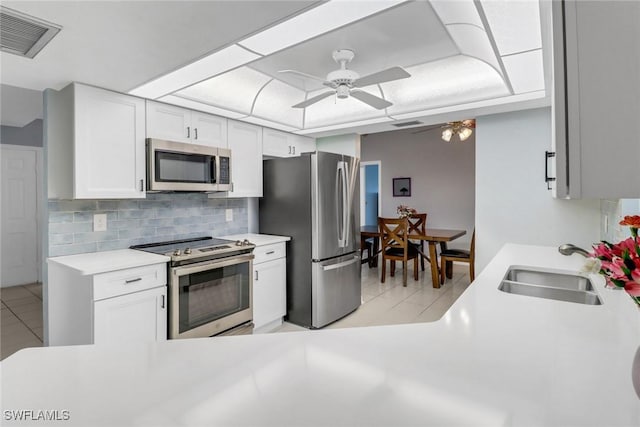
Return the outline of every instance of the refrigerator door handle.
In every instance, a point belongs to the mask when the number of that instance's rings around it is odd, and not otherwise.
[[[323,271],[326,271],[338,269],[352,264],[360,261],[360,257],[361,256],[357,255],[350,260],[345,261],[340,263],[328,265],[322,267]]]
[[[345,216],[346,211],[345,202],[346,198],[345,189],[345,163],[341,161],[337,163],[336,176],[336,216],[338,240],[338,247],[346,247],[346,241],[345,236],[346,226]]]
[[[343,176],[342,182],[343,184],[343,227],[343,239],[344,247],[349,246],[349,221],[351,214],[351,198],[349,190],[349,165],[347,162],[343,162],[343,170],[342,168]]]

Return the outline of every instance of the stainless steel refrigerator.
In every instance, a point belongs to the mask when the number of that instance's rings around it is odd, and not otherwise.
[[[298,325],[310,328],[320,328],[348,314],[358,308],[361,303],[359,214],[359,159],[332,153],[317,152],[304,154],[299,157],[268,159],[263,162],[263,194],[259,206],[259,233],[292,236],[287,248],[287,320]]]

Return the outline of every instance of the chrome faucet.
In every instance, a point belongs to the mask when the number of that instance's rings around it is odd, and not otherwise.
[[[590,257],[590,253],[587,251],[583,249],[572,244],[564,244],[558,247],[558,251],[563,255],[568,256],[574,254],[572,253],[577,253],[584,256],[585,257]]]

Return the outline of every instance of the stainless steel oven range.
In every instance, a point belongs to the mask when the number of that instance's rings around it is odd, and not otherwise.
[[[251,333],[253,327],[252,318],[252,270],[254,244],[247,241],[235,241],[202,237],[189,239],[131,246],[131,248],[165,255],[171,258],[168,267],[168,313],[168,339],[206,337],[221,334],[236,334]]]

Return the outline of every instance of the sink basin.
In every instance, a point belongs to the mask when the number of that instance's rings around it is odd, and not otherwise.
[[[529,284],[547,286],[557,288],[577,290],[590,291],[594,290],[591,280],[587,277],[570,272],[559,270],[548,270],[532,267],[511,266],[505,275],[504,280]]]
[[[544,286],[515,282],[504,280],[500,285],[498,289],[504,292],[521,295],[563,301],[592,305],[601,305],[602,302],[597,294],[593,292]]]
[[[572,272],[557,270],[545,269],[534,267],[510,266],[498,289],[503,292],[527,296],[591,305],[601,305],[602,302],[589,278]]]

